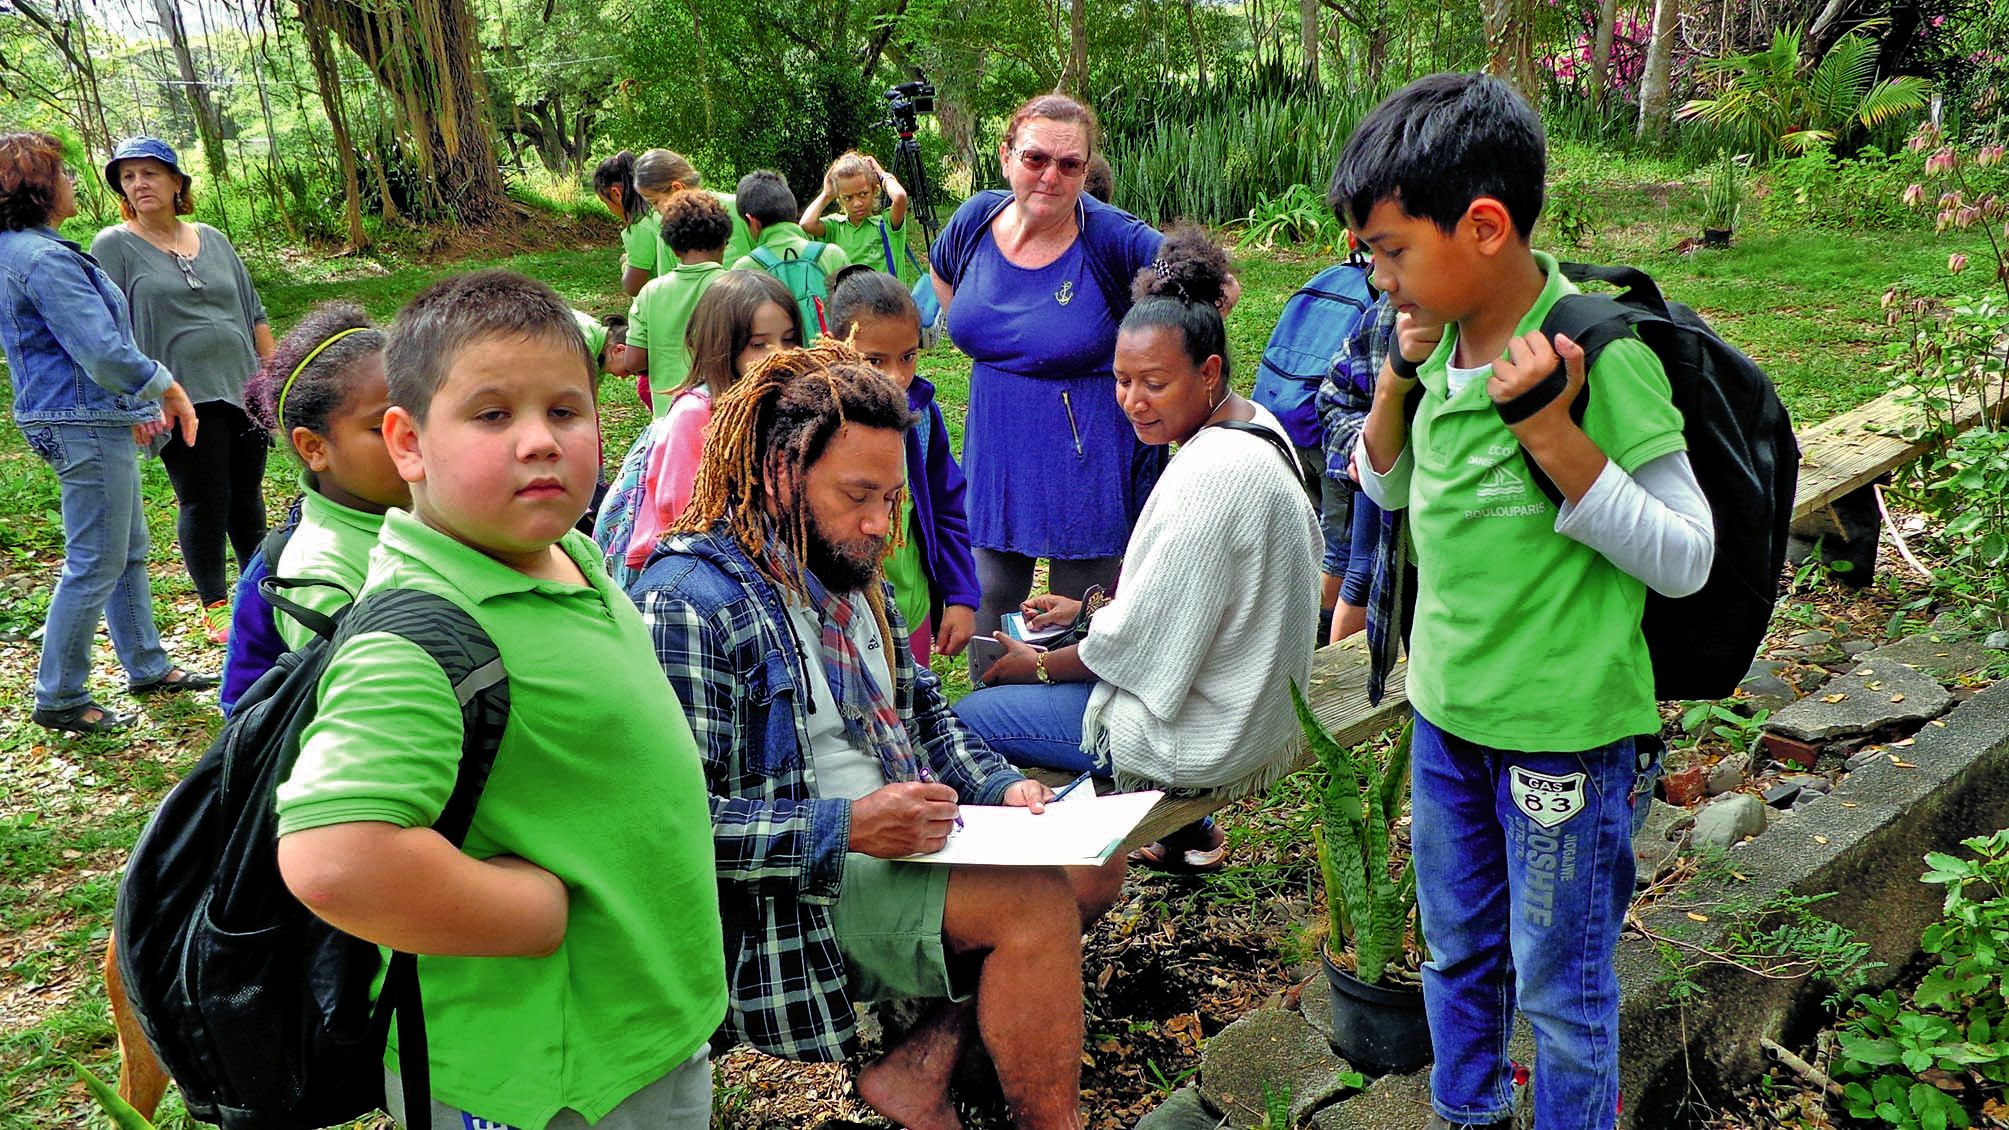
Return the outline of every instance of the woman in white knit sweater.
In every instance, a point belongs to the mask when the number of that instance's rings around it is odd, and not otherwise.
[[[966,725],[1012,762],[1113,777],[1119,788],[1157,787],[1236,796],[1262,789],[1289,765],[1296,732],[1289,688],[1308,679],[1319,595],[1319,532],[1282,427],[1271,414],[1233,391],[1220,305],[1229,274],[1226,255],[1195,228],[1170,234],[1157,260],[1135,283],[1136,302],[1122,321],[1115,347],[1115,395],[1142,443],[1179,447],[1130,534],[1113,600],[1095,615],[1088,636],[1079,644],[1043,652],[998,632],[1005,653],[983,675],[986,685],[955,707]],[[1219,831],[1203,821],[1144,851],[1142,861],[1180,871],[1218,868],[1223,855]],[[1027,601],[1023,610],[1032,628],[1064,624],[1076,617],[1080,602],[1047,594]]]

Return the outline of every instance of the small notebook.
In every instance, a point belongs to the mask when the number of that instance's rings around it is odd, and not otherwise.
[[[934,853],[904,857],[910,862],[999,866],[1091,866],[1105,863],[1163,795],[1157,790],[1093,796],[1085,785],[1037,815],[1019,806],[960,806],[959,811],[964,823],[951,836],[944,848]]]

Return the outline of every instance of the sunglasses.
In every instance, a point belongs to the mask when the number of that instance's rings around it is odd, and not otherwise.
[[[205,285],[203,281],[195,272],[193,258],[174,251],[171,256],[181,271],[188,288],[193,291],[204,289]]]
[[[1076,179],[1085,176],[1089,164],[1086,159],[1075,157],[1057,157],[1040,150],[1019,147],[1013,151],[1024,169],[1035,174],[1042,173],[1053,164],[1063,178]]]

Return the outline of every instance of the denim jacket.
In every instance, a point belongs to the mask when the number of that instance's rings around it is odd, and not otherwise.
[[[780,596],[722,524],[707,533],[666,535],[646,570],[630,589],[699,744],[710,796],[730,1002],[725,1027],[731,1038],[788,1059],[831,1061],[856,1049],[856,1020],[830,915],[841,888],[850,832],[850,802],[817,796],[808,741],[806,673]],[[1021,776],[954,717],[933,672],[915,665],[889,588],[885,606],[892,621],[897,711],[936,779],[955,788],[963,803],[995,805]]]
[[[142,354],[134,341],[128,305],[122,293],[92,257],[45,225],[21,231],[0,231],[0,347],[4,347],[13,393],[13,415],[19,425],[54,423],[126,427],[160,418],[158,400],[174,380],[167,368]]]

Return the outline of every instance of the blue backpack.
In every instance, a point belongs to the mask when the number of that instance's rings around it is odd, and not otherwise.
[[[261,582],[272,573],[301,518],[302,501],[296,498],[283,522],[268,534],[240,575],[234,596],[231,626],[219,697],[222,713],[228,719],[242,695],[290,649],[278,632],[274,608],[261,590]]]
[[[1320,272],[1290,297],[1264,350],[1254,389],[1254,399],[1277,417],[1297,447],[1321,447],[1322,436],[1315,405],[1318,388],[1343,344],[1354,334],[1359,323],[1376,302],[1367,264],[1355,258]]]

